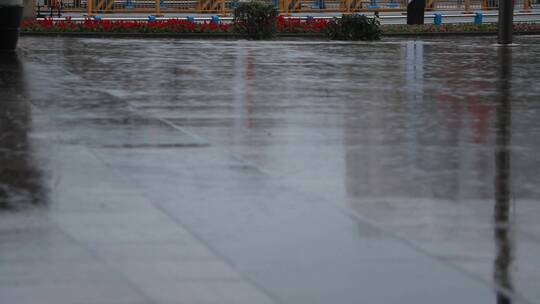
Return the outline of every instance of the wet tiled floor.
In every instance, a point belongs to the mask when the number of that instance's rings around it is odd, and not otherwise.
[[[404,40],[386,39],[378,43],[205,41],[134,39],[22,38],[17,56],[0,56],[0,272],[0,303],[191,303],[540,303],[540,170],[540,87],[540,36],[518,37],[519,48],[502,49],[491,46],[493,37],[452,39]]]

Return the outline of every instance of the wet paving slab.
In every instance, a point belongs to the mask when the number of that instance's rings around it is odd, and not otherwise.
[[[495,49],[490,37],[414,40],[386,40],[376,43],[207,41],[113,39],[43,38],[22,37],[18,55],[0,57],[0,131],[0,270],[5,274],[0,281],[0,301],[8,303],[505,303],[536,303],[540,301],[540,226],[536,220],[540,210],[540,122],[540,89],[535,85],[540,74],[540,37],[517,38],[520,48]]]

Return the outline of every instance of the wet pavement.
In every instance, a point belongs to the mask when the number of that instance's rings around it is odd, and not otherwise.
[[[540,36],[518,37],[519,48],[501,49],[491,46],[494,37],[414,40],[386,40],[376,43],[207,41],[53,38],[21,37],[19,54],[0,56],[0,303],[221,303],[540,303],[540,294],[540,103]]]

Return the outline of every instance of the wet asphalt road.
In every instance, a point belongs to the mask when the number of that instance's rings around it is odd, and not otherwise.
[[[0,58],[0,303],[413,303],[540,303],[540,121],[540,60],[540,36],[517,37],[520,47],[505,50],[492,47],[494,37],[415,40],[385,40],[377,43],[205,41],[137,39],[21,38],[19,54]]]

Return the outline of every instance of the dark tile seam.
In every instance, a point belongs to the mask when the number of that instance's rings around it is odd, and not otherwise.
[[[533,303],[519,294],[508,290],[491,281],[487,281],[482,277],[464,269],[442,257],[435,255],[424,249],[417,243],[409,239],[404,238],[393,232],[364,217],[363,217],[344,207],[336,206],[339,211],[349,217],[356,222],[367,225],[393,239],[405,244],[419,253],[448,266],[467,276],[488,286],[493,287],[499,292],[507,296],[510,296],[529,304]],[[263,287],[258,285],[238,271],[234,264],[227,258],[223,256],[216,250],[195,233],[189,229],[178,219],[169,213],[167,209],[155,203],[145,194],[143,194],[150,202],[154,206],[174,222],[185,230],[218,257],[231,267],[245,280],[254,286],[277,303],[274,297],[267,292]],[[167,119],[161,118],[144,110],[137,108],[137,106],[127,101],[121,99],[107,91],[96,88],[94,89],[104,93],[126,104],[130,110],[144,117],[155,119],[171,127],[192,138],[198,142],[207,145],[212,145],[212,143],[176,124]],[[230,156],[239,161],[244,163],[264,175],[272,179],[273,173],[255,163],[245,159],[241,156],[235,155],[232,151],[225,149]],[[299,194],[307,199],[311,201],[315,200],[325,204],[329,203],[323,199],[318,197],[310,197],[308,193],[301,192],[281,182],[275,185],[290,192]],[[92,148],[85,147],[106,166],[115,171],[120,175],[132,182],[131,178],[114,168],[99,156]],[[66,73],[79,78],[80,76],[65,69],[61,69]]]

